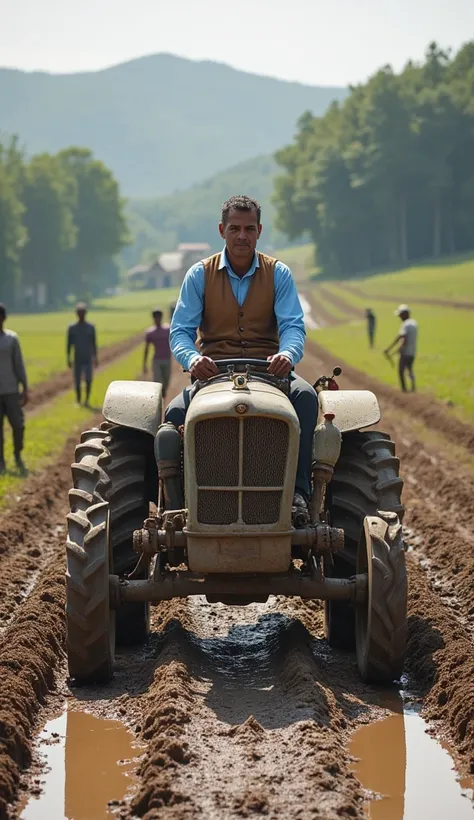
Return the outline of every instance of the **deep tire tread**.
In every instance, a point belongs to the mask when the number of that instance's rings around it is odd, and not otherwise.
[[[362,533],[365,515],[376,515],[379,510],[395,512],[402,521],[404,509],[401,499],[403,481],[399,475],[399,460],[395,455],[395,445],[388,434],[378,431],[350,432],[343,435],[341,453],[332,480],[329,485],[328,504],[332,526],[344,528],[345,538],[345,550],[334,556],[333,576],[348,578],[355,573],[358,545]],[[345,602],[326,603],[326,637],[331,646],[338,648],[355,649],[355,609]]]

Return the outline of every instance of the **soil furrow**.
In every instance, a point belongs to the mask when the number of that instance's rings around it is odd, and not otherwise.
[[[119,653],[116,678],[108,688],[68,689],[64,658],[64,558],[58,528],[66,513],[73,441],[69,441],[60,461],[53,468],[27,481],[20,500],[1,521],[0,570],[10,567],[12,590],[28,561],[36,561],[37,582],[15,612],[0,610],[9,622],[0,641],[0,795],[0,817],[4,816],[17,788],[21,769],[29,764],[34,730],[48,692],[56,690],[99,716],[117,716],[132,726],[147,746],[136,796],[120,807],[121,817],[172,818],[237,818],[261,814],[270,818],[363,817],[362,791],[350,770],[346,741],[352,729],[383,714],[385,693],[359,683],[353,655],[331,651],[322,637],[322,607],[317,603],[278,599],[244,608],[232,608],[195,599],[165,603],[153,609],[153,634],[146,649]],[[425,700],[424,713],[439,730],[451,736],[464,771],[474,771],[474,645],[467,629],[472,581],[472,539],[464,538],[474,518],[474,480],[415,437],[408,422],[388,395],[382,397],[387,412],[381,427],[395,434],[406,480],[407,528],[413,552],[409,554],[409,636],[407,668],[411,688]],[[328,370],[329,352],[322,356],[310,345],[300,373],[310,379]],[[367,377],[348,375],[345,385],[367,386]],[[185,379],[175,369],[172,394],[180,389]],[[41,532],[37,555],[28,554]],[[442,579],[441,591],[434,590],[434,580]]]

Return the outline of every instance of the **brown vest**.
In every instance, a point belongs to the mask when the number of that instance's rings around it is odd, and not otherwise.
[[[204,270],[205,280],[203,313],[199,330],[199,348],[201,355],[208,356],[214,360],[243,357],[250,358],[265,358],[278,352],[279,346],[278,328],[274,310],[274,269],[277,260],[258,252],[259,266],[253,275],[243,306],[239,305],[233,293],[226,268],[219,269],[221,254],[217,253],[204,261]]]

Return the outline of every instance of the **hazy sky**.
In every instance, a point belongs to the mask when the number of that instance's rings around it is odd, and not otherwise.
[[[443,46],[456,48],[474,36],[474,0],[0,0],[0,65],[31,70],[40,69],[58,73],[98,69],[146,54],[164,51],[195,59],[209,59],[223,62],[248,71],[314,84],[339,85],[361,81],[383,64],[390,63],[399,70],[408,58],[421,59],[429,41],[436,40]]]

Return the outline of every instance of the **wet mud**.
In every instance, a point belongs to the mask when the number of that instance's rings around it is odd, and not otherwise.
[[[48,718],[52,704],[67,697],[70,710],[82,709],[100,719],[119,719],[132,729],[146,750],[138,768],[135,793],[118,798],[113,810],[122,818],[235,818],[261,816],[271,818],[366,817],[367,784],[359,782],[350,740],[352,732],[390,714],[385,691],[360,684],[353,655],[329,650],[323,636],[321,605],[277,598],[245,608],[231,608],[197,599],[169,602],[153,608],[153,632],[147,647],[118,654],[116,679],[106,688],[70,688],[66,677],[65,656],[63,524],[70,481],[71,440],[55,467],[26,483],[21,497],[0,520],[0,580],[10,575],[0,606],[0,699],[0,817],[19,817],[26,798],[39,788],[27,769],[34,756],[35,740]],[[405,533],[409,548],[409,636],[406,671],[413,700],[423,705],[423,716],[450,741],[461,774],[474,773],[474,648],[472,640],[472,522],[474,518],[473,480],[416,438],[388,394],[382,396],[386,429],[397,437],[405,482]],[[308,378],[327,370],[328,354],[320,355],[311,345],[300,372]],[[176,370],[173,376],[173,392],[183,387],[183,376]],[[346,369],[346,384],[363,385]],[[14,802],[21,784],[20,801]]]
[[[34,386],[29,389],[29,400],[25,410],[27,414],[31,413],[49,401],[53,399],[60,393],[72,389],[73,385],[73,377],[71,369],[67,369],[57,374],[53,377]],[[129,352],[143,340],[143,333],[139,333],[113,344],[106,346],[100,350],[99,369],[100,371],[115,359]]]

